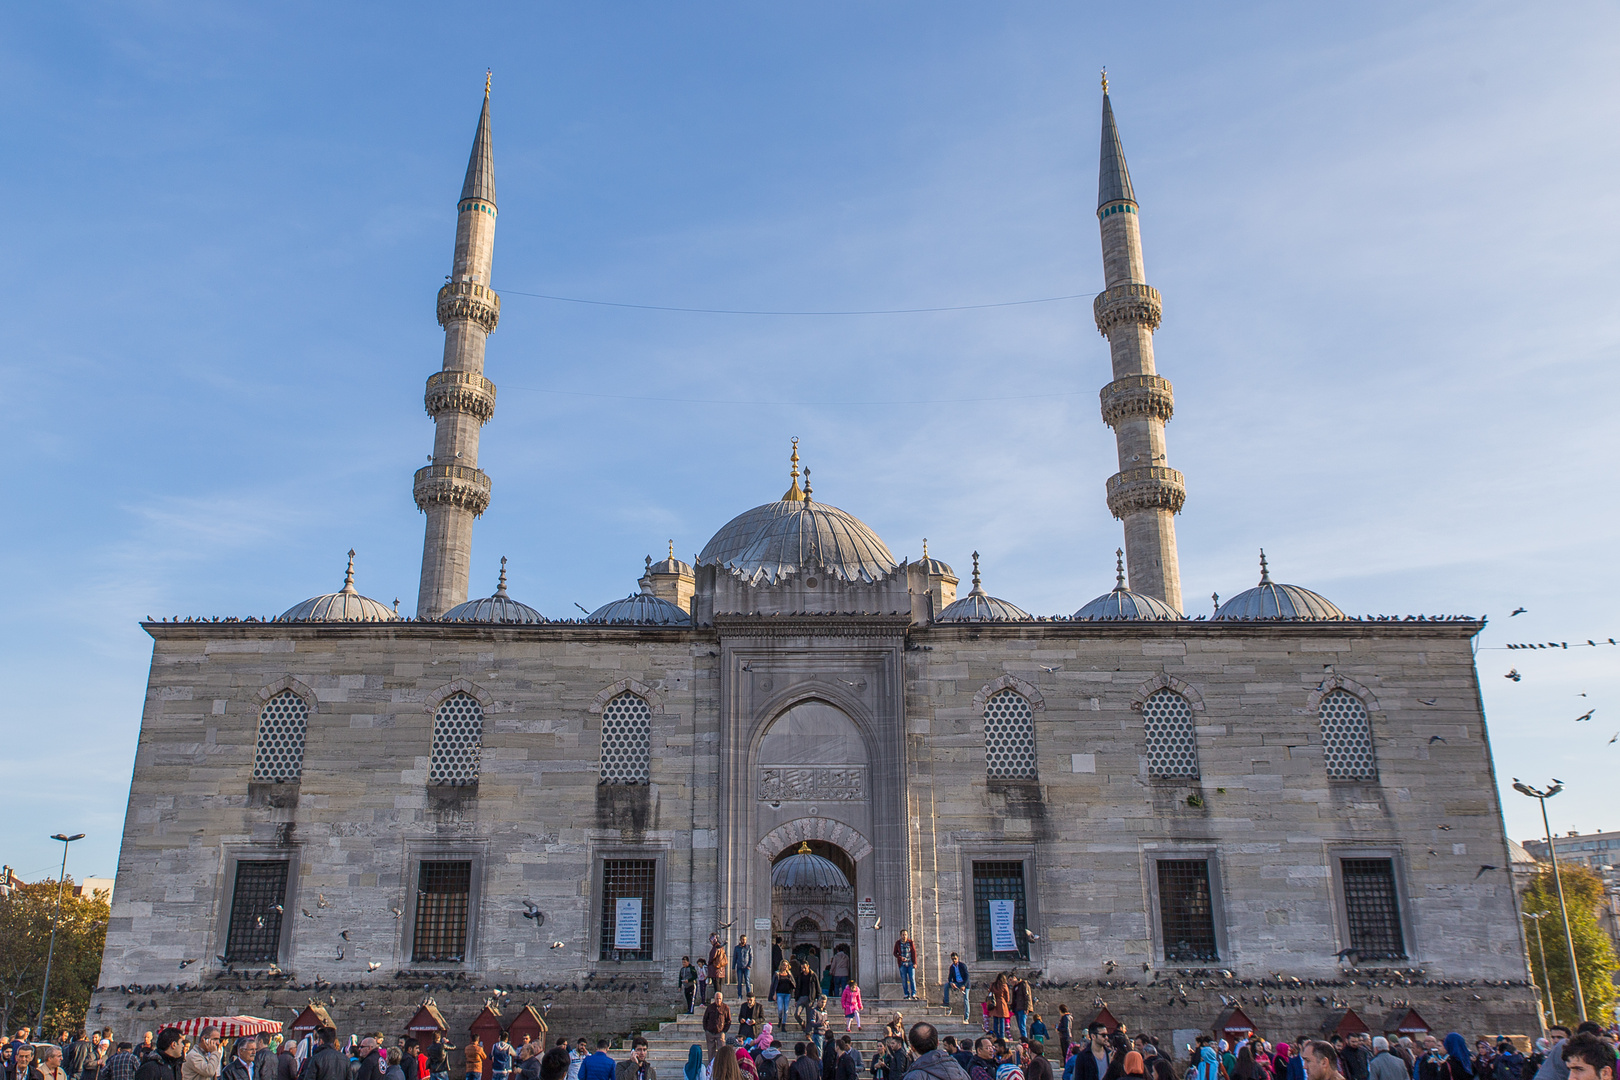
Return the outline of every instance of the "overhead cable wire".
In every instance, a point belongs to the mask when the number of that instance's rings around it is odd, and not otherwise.
[[[760,316],[858,316],[927,313],[1012,307],[1093,298],[1098,294],[1075,294],[1009,301],[896,309],[834,310],[766,310],[702,308],[609,301],[501,289],[501,296],[514,295],[585,305],[669,312]]]
[[[799,399],[787,400],[698,399],[662,396],[636,396],[504,385],[502,389],[612,400],[671,403],[741,406],[875,406],[957,404],[1045,399],[1089,394],[1093,391],[1057,391],[1039,394],[996,396],[978,396],[946,399],[905,399],[862,401],[805,400]]]

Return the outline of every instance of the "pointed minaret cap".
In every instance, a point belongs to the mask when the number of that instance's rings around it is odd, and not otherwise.
[[[1272,584],[1269,574],[1267,560],[1263,549],[1260,549],[1260,559],[1261,577],[1258,585],[1265,585]]]
[[[348,560],[344,584],[340,592],[354,595],[358,595],[354,585],[354,560],[357,553],[353,548],[347,552]]]
[[[1110,203],[1121,201],[1136,202],[1126,162],[1107,89],[1107,77],[1105,68],[1102,75],[1103,94],[1103,104],[1099,178],[1098,210]]]
[[[490,73],[486,72],[486,94],[485,96],[460,200],[479,199],[495,205],[496,199],[490,119]]]
[[[1115,591],[1126,591],[1126,579],[1125,570],[1123,562],[1123,548],[1116,549],[1116,584]]]
[[[806,500],[805,492],[800,488],[799,481],[800,472],[799,467],[800,457],[797,449],[799,441],[798,437],[792,437],[791,466],[791,479],[790,488],[785,492],[780,501],[801,502]]]
[[[507,557],[502,556],[500,560],[500,569],[497,589],[495,595],[498,597],[507,597],[507,574],[506,567],[508,562]]]

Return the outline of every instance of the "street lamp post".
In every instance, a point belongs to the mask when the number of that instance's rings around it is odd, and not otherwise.
[[[40,1006],[36,1024],[36,1031],[43,1031],[47,1005],[50,975],[54,953],[54,941],[56,934],[62,888],[65,881],[65,869],[70,843],[84,838],[86,834],[76,834],[69,836],[58,832],[50,838],[64,843],[64,851],[60,876],[53,911],[52,926]]]
[[[1546,993],[1549,1010],[1553,1024],[1557,1025],[1556,1005],[1551,993],[1550,982],[1547,973],[1546,959],[1539,922],[1549,913],[1543,911],[1533,913],[1526,913],[1525,917],[1532,920],[1535,928],[1537,943],[1537,952],[1541,962],[1541,990]]]
[[[1556,888],[1571,968],[1575,1002],[1581,1023],[1587,1019],[1579,973],[1561,878],[1556,857],[1555,845],[1546,809],[1546,800],[1558,794],[1563,788],[1562,782],[1554,778],[1551,786],[1543,792],[1514,778],[1513,787],[1522,794],[1537,799],[1540,806]],[[1551,989],[1549,985],[1548,992],[1551,998]]]

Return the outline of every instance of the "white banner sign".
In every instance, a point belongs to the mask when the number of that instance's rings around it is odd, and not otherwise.
[[[768,917],[761,917],[754,920],[754,930],[761,932],[769,932],[772,928],[772,920]]]
[[[642,900],[638,897],[621,897],[616,900],[616,916],[614,942],[614,948],[638,950],[642,948]]]
[[[998,900],[988,900],[990,917],[992,948],[995,952],[1018,950],[1014,925],[1016,901],[1008,899]]]

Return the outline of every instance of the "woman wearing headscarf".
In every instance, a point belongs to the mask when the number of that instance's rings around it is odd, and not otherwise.
[[[1292,1057],[1289,1043],[1278,1043],[1275,1047],[1272,1059],[1272,1076],[1277,1080],[1288,1080]]]
[[[1145,1064],[1142,1055],[1134,1049],[1124,1054],[1123,1067],[1123,1076],[1128,1077],[1145,1077]]]
[[[1447,1057],[1440,1070],[1440,1080],[1474,1080],[1474,1069],[1465,1038],[1458,1033],[1452,1032],[1445,1037],[1444,1041]]]
[[[684,1080],[701,1080],[704,1069],[702,1045],[692,1044],[689,1050],[688,1057],[684,1067]]]
[[[1199,1048],[1196,1072],[1196,1080],[1220,1080],[1221,1068],[1218,1053],[1213,1046],[1206,1044]]]
[[[722,1045],[717,1054],[716,1063],[728,1058],[736,1062],[741,1080],[760,1080],[759,1073],[751,1054],[746,1048],[740,1047],[732,1049]],[[718,1080],[718,1068],[715,1075]]]

